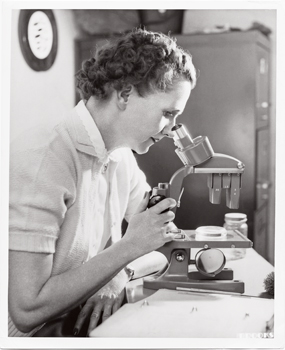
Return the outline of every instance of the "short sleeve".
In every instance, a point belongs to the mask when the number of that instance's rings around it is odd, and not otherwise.
[[[68,146],[55,131],[52,137],[45,145],[26,147],[14,149],[11,146],[10,159],[10,179],[9,220],[9,249],[23,251],[47,253],[54,253],[57,239],[67,210],[74,201],[76,193],[76,176],[73,164],[73,156]]]

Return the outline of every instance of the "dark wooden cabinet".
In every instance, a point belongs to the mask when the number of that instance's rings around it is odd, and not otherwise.
[[[269,59],[270,45],[268,39],[257,31],[250,31],[218,34],[196,35],[177,35],[178,44],[189,51],[192,55],[194,64],[200,73],[197,85],[192,92],[183,114],[178,121],[186,125],[192,137],[207,135],[215,152],[227,154],[237,158],[246,164],[245,172],[242,178],[242,184],[240,206],[238,210],[231,210],[226,207],[225,193],[222,194],[222,201],[220,205],[214,205],[209,202],[209,194],[207,186],[207,175],[189,175],[184,181],[185,190],[182,197],[181,206],[177,211],[175,222],[182,229],[194,229],[202,225],[215,225],[222,226],[224,222],[224,214],[230,212],[242,212],[248,215],[249,238],[253,240],[255,249],[266,258],[266,250],[268,230],[268,190],[270,186],[269,170],[270,124],[269,77]],[[148,154],[137,156],[138,163],[145,173],[151,186],[156,186],[160,182],[168,182],[175,171],[183,165],[174,151],[175,147],[171,139],[164,139],[151,148]],[[82,60],[88,58],[93,48],[103,38],[89,38],[76,42],[77,64],[77,70]]]

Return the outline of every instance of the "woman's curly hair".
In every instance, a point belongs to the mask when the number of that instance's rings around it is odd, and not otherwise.
[[[174,80],[178,78],[183,78],[191,82],[193,88],[196,83],[196,71],[192,61],[192,55],[176,45],[176,39],[170,37],[164,34],[152,32],[142,29],[135,29],[116,41],[115,43],[109,43],[97,51],[94,58],[84,61],[81,69],[76,75],[77,82],[76,86],[80,91],[82,98],[87,100],[90,96],[95,96],[100,99],[107,99],[113,89],[119,91],[125,86],[131,84],[136,88],[139,95],[144,96],[148,93],[155,91],[166,91],[171,88]]]

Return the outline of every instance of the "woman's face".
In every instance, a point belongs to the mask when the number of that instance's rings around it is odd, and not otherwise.
[[[126,126],[128,130],[128,144],[136,153],[141,154],[146,153],[151,146],[166,136],[173,137],[172,127],[176,124],[177,117],[183,112],[191,92],[191,82],[184,80],[180,80],[175,83],[170,91],[166,92],[156,92],[141,98],[136,92],[132,93],[129,100],[127,109],[130,114],[129,122]]]

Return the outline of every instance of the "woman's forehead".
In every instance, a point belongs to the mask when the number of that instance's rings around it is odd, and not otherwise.
[[[169,104],[173,104],[173,108],[177,108],[174,106],[177,104],[179,105],[181,102],[183,105],[184,101],[186,103],[190,95],[191,89],[191,83],[188,81],[181,81],[176,83],[176,84],[172,86],[171,90],[170,90],[166,92],[159,92],[157,96],[158,98],[158,95],[161,100],[163,100]],[[153,96],[155,100],[155,95],[153,95]]]

